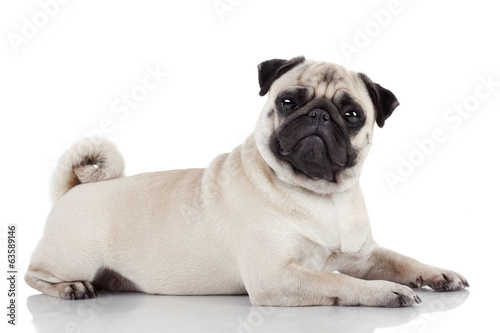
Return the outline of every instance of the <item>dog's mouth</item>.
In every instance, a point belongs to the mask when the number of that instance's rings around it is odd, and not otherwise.
[[[272,150],[275,156],[280,159],[290,163],[294,170],[314,180],[322,179],[333,182],[336,182],[336,175],[341,171],[349,167],[353,166],[357,155],[350,144],[348,135],[338,127],[334,121],[326,125],[322,125],[307,123],[307,118],[295,120],[274,133],[271,139],[271,144]]]
[[[280,155],[285,158],[289,156],[294,153],[304,154],[305,152],[306,157],[312,160],[323,160],[328,159],[327,152],[327,147],[325,142],[318,134],[314,134],[305,137],[298,142],[293,148],[289,150],[284,150],[282,146],[279,150]],[[347,162],[333,160],[331,162],[341,167],[345,167],[347,164]]]
[[[330,158],[328,157],[327,150],[325,143],[318,135],[314,134],[306,137],[302,139],[295,145],[293,149],[288,151],[282,150],[281,154],[285,160],[287,160],[297,169],[310,178],[317,179],[325,179],[329,181],[334,181],[334,173],[331,164]]]

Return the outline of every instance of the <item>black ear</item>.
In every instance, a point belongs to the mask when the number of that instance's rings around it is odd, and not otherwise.
[[[376,113],[376,122],[379,127],[383,127],[386,119],[392,114],[394,110],[399,104],[399,102],[396,97],[392,92],[376,83],[373,82],[369,77],[362,73],[359,73],[358,75],[364,83],[371,99],[374,105]]]
[[[269,90],[273,82],[288,71],[301,63],[305,61],[305,59],[302,55],[289,60],[279,59],[274,59],[265,61],[258,65],[258,69],[259,83],[261,89],[259,93],[260,96],[264,96]]]

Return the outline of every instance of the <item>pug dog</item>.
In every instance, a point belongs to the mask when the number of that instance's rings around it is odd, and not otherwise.
[[[375,123],[382,128],[399,103],[394,94],[361,73],[349,71],[338,65],[297,57],[290,60],[276,59],[263,62],[257,67],[261,96],[269,95],[252,134],[230,153],[217,156],[206,169],[171,170],[123,177],[123,159],[114,145],[103,139],[90,138],[78,143],[65,153],[58,164],[53,183],[54,206],[48,217],[43,235],[34,252],[25,279],[30,286],[48,295],[69,299],[94,298],[99,290],[130,291],[167,295],[201,295],[248,294],[252,304],[267,306],[301,306],[324,305],[406,307],[422,301],[412,288],[427,286],[437,291],[462,290],[470,285],[465,278],[452,271],[431,266],[379,246],[373,239],[359,181],[362,166],[370,148]]]

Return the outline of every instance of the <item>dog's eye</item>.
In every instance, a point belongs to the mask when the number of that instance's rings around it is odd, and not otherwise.
[[[281,105],[284,110],[288,113],[291,113],[297,109],[298,107],[297,103],[295,103],[295,101],[289,98],[285,98],[281,101]]]
[[[356,110],[350,110],[345,112],[344,111],[343,117],[344,121],[350,126],[356,127],[357,126],[362,122],[362,119],[361,112]]]

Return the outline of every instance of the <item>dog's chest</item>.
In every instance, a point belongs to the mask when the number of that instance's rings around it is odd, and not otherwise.
[[[337,195],[333,200],[329,198],[325,197],[309,201],[307,205],[308,216],[307,220],[297,224],[297,230],[304,240],[302,251],[302,266],[313,269],[322,270],[325,266],[329,258],[335,253],[344,253],[348,252],[353,253],[359,252],[362,247],[371,235],[368,217],[362,196],[355,193],[346,195]]]

